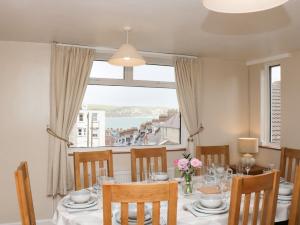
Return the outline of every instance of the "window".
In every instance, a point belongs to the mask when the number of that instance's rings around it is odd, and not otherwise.
[[[94,61],[92,67],[90,77],[95,78],[101,78],[118,79],[124,79],[124,67],[110,65],[108,62],[102,61]]]
[[[78,136],[82,136],[82,129],[80,128],[78,128]]]
[[[261,121],[260,127],[261,133],[261,144],[269,146],[280,147],[281,125],[281,69],[280,65],[276,65],[272,64],[273,65],[266,65],[266,69],[262,72],[261,77],[261,99],[260,103],[261,113],[261,117],[260,121]]]
[[[277,66],[270,66],[270,143],[279,144],[280,144],[281,123],[281,69],[280,65],[275,65]]]
[[[97,113],[92,113],[92,121],[95,122],[97,121]]]
[[[84,116],[83,113],[80,113],[79,116],[79,121],[83,122],[82,121],[84,120]]]
[[[163,66],[149,65],[134,68],[126,68],[122,73],[123,80],[118,79],[112,80],[109,72],[115,69],[104,61],[102,67],[108,66],[113,69],[109,70],[99,71],[98,74],[104,74],[101,78],[97,77],[91,76],[82,104],[80,113],[87,115],[87,121],[84,123],[87,130],[87,136],[84,138],[77,138],[71,131],[70,140],[74,143],[74,147],[122,146],[143,145],[173,145],[180,144],[181,131],[180,120],[176,91],[174,68],[170,66]],[[92,72],[95,67],[99,67],[99,64],[94,62]],[[79,126],[76,123],[74,128]],[[105,81],[104,77],[109,78]]]
[[[154,81],[173,82],[175,82],[175,71],[174,67],[168,66],[147,65],[146,65],[141,66],[135,67],[133,69],[133,79],[135,80]]]

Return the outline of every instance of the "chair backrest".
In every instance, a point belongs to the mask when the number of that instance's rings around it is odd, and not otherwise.
[[[112,150],[107,150],[105,151],[81,152],[75,152],[74,155],[74,164],[75,186],[75,190],[77,190],[91,186],[96,183],[97,171],[99,170],[96,168],[104,168],[106,163],[107,173],[108,177],[113,177],[113,165]],[[81,165],[83,165],[83,186],[82,188],[81,175]],[[91,184],[90,181],[89,174],[91,174]],[[89,168],[89,163],[90,165],[90,171]]]
[[[197,158],[205,163],[205,165],[208,165],[210,163],[208,162],[220,164],[229,165],[229,145],[224,145],[222,146],[197,146],[196,149],[196,158]]]
[[[19,166],[15,172],[15,177],[16,187],[19,205],[19,209],[22,222],[22,225],[36,225],[36,222],[34,209],[33,205],[31,189],[30,184],[30,180],[28,170],[27,162],[21,162]]]
[[[152,163],[154,165],[154,173],[159,171],[163,172],[167,172],[167,159],[166,152],[167,152],[165,147],[161,147],[163,148],[151,148],[135,149],[131,149],[131,177],[133,182],[137,182],[137,165],[136,161],[138,158],[139,162],[139,175],[140,181],[145,180],[146,177],[149,177]],[[146,160],[146,173],[145,175],[144,168],[144,160]],[[160,169],[159,166],[159,160],[160,162]],[[154,164],[152,162],[152,160],[154,160]]]
[[[128,225],[128,203],[137,203],[137,224],[139,225],[144,224],[144,220],[145,216],[144,208],[145,202],[152,202],[152,225],[160,225],[160,201],[168,201],[168,206],[167,225],[176,225],[177,211],[178,186],[176,181],[170,181],[172,182],[157,183],[153,183],[117,184],[103,184],[103,217],[104,225],[112,225],[112,211],[111,202],[121,202],[121,225]]]
[[[300,157],[300,149],[295,149],[285,148],[286,147],[282,148],[281,152],[280,167],[281,177],[283,177],[288,181],[294,181],[294,177],[295,171],[296,166],[299,165]]]
[[[295,176],[295,180],[293,194],[292,201],[289,214],[289,225],[299,225],[300,223],[300,215],[299,217],[300,209],[300,166],[297,166],[296,169]]]
[[[238,225],[240,218],[240,212],[242,212],[242,224],[245,225],[249,224],[249,212],[251,197],[251,193],[255,194],[254,195],[253,204],[252,210],[253,209],[252,221],[251,225],[256,225],[259,219],[261,225],[274,225],[277,202],[277,198],[280,176],[279,171],[274,171],[269,173],[260,175],[243,177],[234,177],[232,182],[231,195],[229,216],[228,221],[228,225]],[[242,211],[240,211],[242,196],[244,196],[244,206]],[[261,194],[263,194],[261,208],[260,204]]]

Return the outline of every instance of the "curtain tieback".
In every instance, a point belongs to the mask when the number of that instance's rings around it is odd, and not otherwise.
[[[69,141],[69,140],[58,135],[51,129],[50,129],[48,126],[46,130],[48,134],[52,135],[52,136],[61,140],[65,142],[69,148],[72,144],[73,146],[73,143]]]
[[[187,140],[189,142],[193,142],[193,140],[194,142],[193,137],[201,132],[202,132],[202,131],[204,128],[202,124],[201,124],[199,129],[197,131],[192,134],[190,134]]]

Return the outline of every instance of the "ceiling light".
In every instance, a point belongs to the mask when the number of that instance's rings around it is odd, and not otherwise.
[[[108,62],[113,65],[123,66],[128,67],[130,67],[142,65],[146,64],[144,59],[137,51],[133,46],[128,43],[128,34],[131,29],[130,27],[124,27],[124,29],[126,33],[126,44],[123,44],[117,51],[110,59]]]
[[[208,9],[212,11],[224,13],[248,13],[261,11],[266,10],[282,5],[288,1],[289,0],[203,0],[203,5]]]

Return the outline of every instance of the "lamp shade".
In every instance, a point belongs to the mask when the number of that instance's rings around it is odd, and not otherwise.
[[[137,51],[132,45],[128,44],[123,44],[117,51],[110,59],[108,62],[113,65],[123,66],[128,67],[130,67],[142,65],[146,64],[144,59]]]
[[[238,148],[239,152],[244,154],[245,153],[257,153],[258,151],[258,139],[256,138],[239,138],[238,141]]]
[[[256,12],[265,10],[273,8],[281,5],[287,2],[289,0],[203,0],[203,5],[208,9],[216,12],[227,13],[245,13]]]

